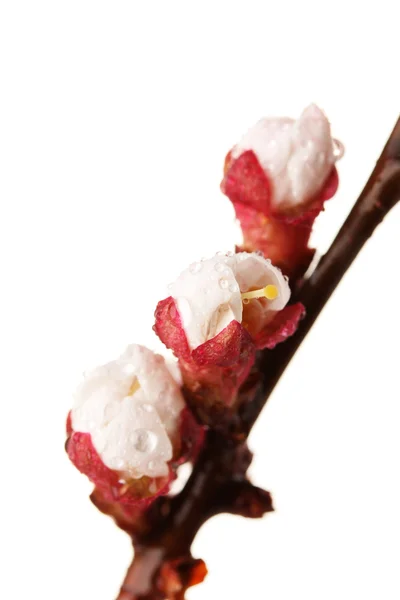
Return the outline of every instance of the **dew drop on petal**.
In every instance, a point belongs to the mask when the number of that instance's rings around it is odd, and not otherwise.
[[[134,365],[130,364],[126,364],[123,368],[122,370],[124,374],[130,375],[134,374],[135,370],[135,369]]]
[[[216,256],[225,256],[225,253],[222,251],[218,251],[216,254]]]
[[[343,157],[345,149],[344,150],[344,145],[339,140],[335,139],[333,139],[333,154],[335,161],[339,160]]]
[[[220,262],[219,262],[217,263],[216,263],[214,267],[215,271],[220,272],[222,272],[224,269],[224,264]]]
[[[243,299],[243,304],[249,304],[250,300],[248,298],[244,298],[246,299]]]
[[[228,251],[226,254],[226,256],[230,257],[234,256],[234,252],[232,251]]]
[[[199,262],[195,262],[190,265],[189,270],[192,274],[196,274],[200,272],[202,268],[202,264]]]
[[[235,282],[236,283],[231,283],[229,286],[229,291],[232,293],[238,292],[239,291],[239,287],[237,283]]]
[[[144,429],[136,429],[130,436],[130,441],[138,452],[144,453],[148,453],[152,452],[155,448],[157,444],[157,436],[152,432],[148,430]]]
[[[152,405],[148,404],[143,404],[142,406],[143,410],[149,413],[154,411],[154,407]]]
[[[229,284],[227,280],[223,278],[222,277],[219,281],[219,284],[222,290],[223,288],[224,290],[228,288]]]

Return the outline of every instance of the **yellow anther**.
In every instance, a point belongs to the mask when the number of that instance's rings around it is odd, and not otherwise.
[[[273,300],[277,298],[279,294],[277,286],[273,285],[267,285],[264,289],[265,297],[269,300]]]
[[[137,378],[135,377],[131,385],[127,395],[130,396],[140,389],[140,384]]]
[[[242,301],[261,298],[265,297],[269,300],[273,300],[278,297],[279,293],[277,286],[270,284],[260,289],[247,292],[241,294]]]

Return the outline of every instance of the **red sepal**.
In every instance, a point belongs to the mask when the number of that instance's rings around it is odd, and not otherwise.
[[[267,348],[272,349],[279,343],[283,342],[289,337],[293,335],[297,329],[299,322],[305,315],[305,307],[300,302],[293,305],[287,306],[276,314],[273,320],[264,327],[257,335],[254,340],[258,350]]]
[[[229,198],[233,204],[240,203],[250,207],[268,217],[271,214],[270,205],[271,194],[270,183],[257,158],[254,152],[250,150],[243,153],[236,159],[227,159],[225,176],[221,184],[221,189]]]
[[[157,303],[155,314],[155,322],[153,329],[157,335],[167,348],[172,350],[176,357],[181,358],[190,356],[190,350],[178,310],[174,300],[171,296]]]
[[[239,388],[247,376],[255,360],[255,345],[250,335],[244,327],[236,321],[232,321],[227,327],[212,339],[199,346],[191,352],[188,343],[174,299],[170,297],[158,303],[155,313],[156,322],[153,328],[156,333],[164,344],[173,351],[179,362],[184,383],[184,390],[192,408],[196,403],[203,402],[210,404],[218,404],[233,405]]]
[[[174,474],[171,469],[168,477],[150,478],[146,476],[126,482],[121,481],[121,474],[107,467],[102,461],[94,447],[89,433],[73,432],[67,441],[66,447],[67,453],[71,461],[78,470],[89,478],[101,492],[106,502],[119,502],[125,504],[149,503],[157,496],[167,493]]]
[[[228,197],[234,205],[241,204],[249,207],[268,218],[276,219],[293,224],[312,224],[316,217],[323,209],[324,203],[336,193],[339,181],[337,170],[334,166],[321,190],[316,196],[303,203],[294,210],[273,208],[271,201],[272,192],[271,185],[267,175],[261,166],[255,154],[251,149],[243,153],[236,159],[232,159],[229,152],[226,161],[224,178],[221,184],[221,189]]]

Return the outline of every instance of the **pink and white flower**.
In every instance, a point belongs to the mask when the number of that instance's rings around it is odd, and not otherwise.
[[[194,404],[204,403],[234,405],[239,387],[247,376],[254,362],[256,349],[272,348],[293,333],[304,310],[303,305],[286,306],[291,294],[287,280],[271,262],[258,254],[236,253],[219,253],[210,259],[194,263],[187,268],[170,287],[171,296],[158,303],[155,315],[156,319],[154,330],[163,342],[178,357],[187,398]]]
[[[244,135],[228,154],[225,161],[224,174],[221,189],[232,202],[243,232],[243,249],[250,251],[260,250],[287,274],[297,276],[305,272],[314,253],[308,246],[312,226],[316,217],[323,208],[325,202],[335,194],[338,186],[338,175],[334,165],[343,153],[342,145],[332,138],[329,122],[323,112],[314,105],[309,105],[297,120],[284,117],[262,119]]]
[[[255,328],[259,330],[274,317],[276,313],[285,307],[290,297],[290,289],[287,281],[279,269],[273,266],[269,260],[260,255],[242,252],[229,255],[217,254],[210,259],[195,263],[185,270],[171,286],[171,294],[176,303],[189,346],[193,350],[216,336],[232,322],[244,323],[246,328],[253,334]],[[262,292],[259,298],[255,298],[250,302],[241,295],[256,289],[262,290],[268,285],[273,293],[268,300]],[[254,311],[257,306],[257,322],[253,319],[249,319],[249,313]]]
[[[332,172],[335,164],[341,154],[337,141],[332,139],[329,122],[324,113],[315,105],[311,104],[303,112],[297,120],[285,117],[271,118],[263,118],[245,134],[231,152],[233,161],[247,151],[252,151],[256,156],[271,185],[271,210],[278,213],[295,211],[305,206],[317,196]]]
[[[130,345],[118,359],[89,372],[75,394],[74,405],[70,415],[70,434],[66,449],[74,465],[90,478],[109,500],[132,501],[153,496],[167,487],[172,475],[171,466],[180,459],[184,445],[181,437],[185,405],[180,389],[166,365],[163,357],[140,345]]]

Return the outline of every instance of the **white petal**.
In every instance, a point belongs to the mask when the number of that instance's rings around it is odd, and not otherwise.
[[[117,468],[133,478],[139,478],[144,475],[163,476],[168,474],[167,462],[172,458],[172,445],[161,420],[156,410],[149,412],[146,404],[136,399],[135,395],[126,398],[122,401],[119,413],[104,430],[100,431],[99,435],[106,436],[107,444],[101,455],[103,462],[111,468]],[[160,469],[156,472],[147,466],[153,461],[157,461]],[[92,433],[92,440],[95,446],[98,441]],[[115,465],[119,462],[119,467]]]
[[[322,187],[330,173],[334,164],[333,145],[329,123],[323,112],[316,105],[310,105],[302,114],[293,127],[293,150],[288,167],[288,172],[291,183],[292,199],[293,204],[299,204],[308,199],[312,198]]]
[[[269,309],[274,312],[280,310],[285,307],[290,297],[290,289],[287,281],[280,270],[271,264],[271,261],[258,254],[242,252],[235,255],[236,259],[236,264],[234,268],[236,279],[242,292],[252,289],[257,289],[262,288],[268,285],[275,285],[278,289],[278,295],[276,299],[269,302]]]
[[[191,349],[195,348],[214,337],[234,320],[242,322],[243,307],[241,293],[251,289],[262,288],[270,284],[276,285],[278,289],[278,297],[269,303],[269,310],[273,313],[283,308],[289,300],[290,290],[287,282],[280,270],[273,266],[270,261],[256,254],[244,252],[230,256],[217,254],[213,258],[203,261],[201,269],[186,269],[171,287],[171,295],[176,301],[183,327]]]
[[[176,300],[178,309],[190,347],[194,349],[219,333],[233,320],[241,322],[242,312],[242,304],[239,290],[236,284],[235,277],[230,265],[232,261],[230,257],[216,254],[213,258],[202,261],[200,270],[186,269],[171,286],[171,295]]]
[[[184,402],[179,388],[168,369],[162,357],[139,345],[130,345],[119,359],[102,366],[87,374],[84,381],[76,392],[74,406],[71,414],[73,430],[91,434],[93,445],[106,466],[123,472],[126,477],[161,476],[168,474],[168,462],[172,457],[172,448],[171,439],[175,434],[179,425],[179,415],[184,407]],[[132,384],[136,379],[141,387],[131,394]]]

